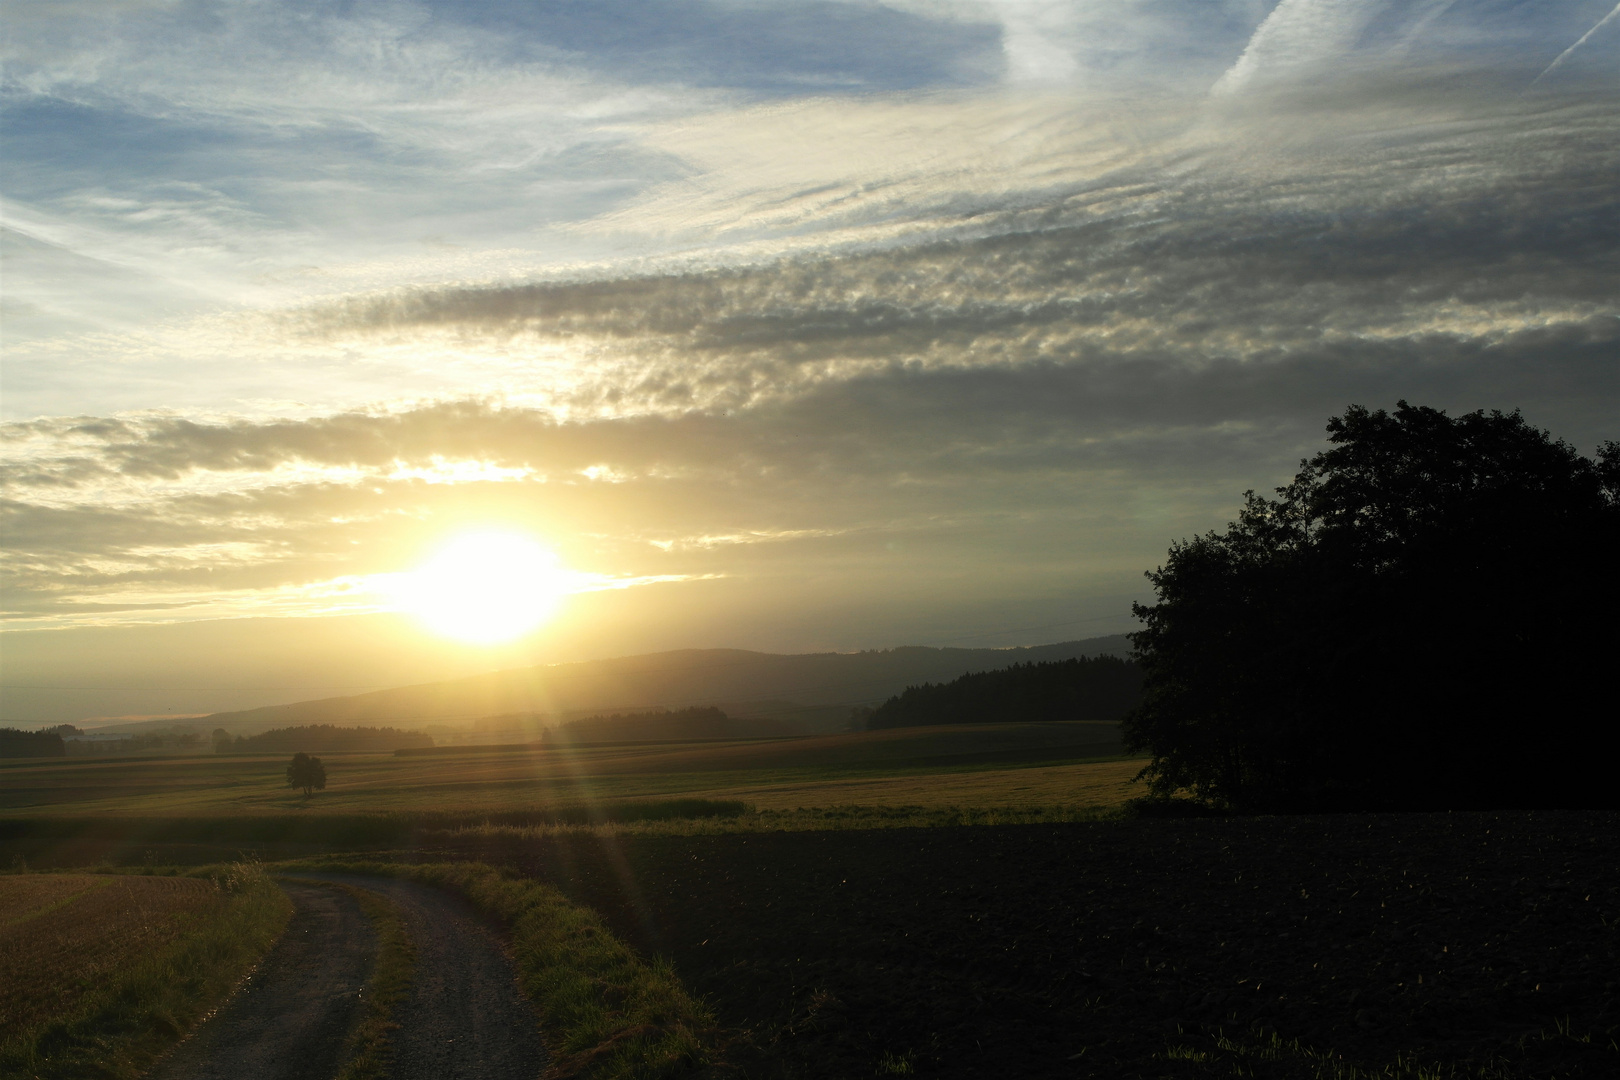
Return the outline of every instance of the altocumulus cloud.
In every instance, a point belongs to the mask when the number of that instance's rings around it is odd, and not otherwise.
[[[635,67],[621,126],[598,148],[637,176],[556,232],[582,246],[636,235],[652,255],[513,274],[495,257],[358,288],[353,282],[199,321],[181,318],[126,337],[53,336],[17,348],[25,362],[83,364],[84,379],[131,370],[153,356],[194,371],[228,347],[233,364],[206,368],[215,399],[190,407],[20,420],[7,426],[7,609],[42,623],[173,616],[226,593],[296,614],[369,603],[357,581],[407,565],[428,538],[464,520],[516,523],[553,539],[569,564],[623,582],[822,571],[854,590],[883,575],[931,580],[985,566],[984,590],[1119,586],[1158,560],[1168,539],[1219,524],[1244,488],[1280,483],[1346,402],[1515,407],[1589,451],[1620,415],[1619,122],[1604,71],[1581,67],[1582,50],[1605,48],[1607,5],[1567,4],[1538,22],[1523,5],[1284,2],[1241,17],[1220,4],[1220,35],[1177,31],[1174,4],[972,9],[838,9],[882,44],[916,32],[929,47],[890,71],[863,51],[776,63],[809,29],[748,7],[734,24],[748,48],[712,57],[676,35],[613,34],[583,7],[537,5],[492,61],[537,80],[575,69],[569,92],[600,104],[616,63]],[[1111,63],[1098,43],[1144,25],[1202,81],[1149,92],[1153,68],[1123,49]],[[488,29],[469,14],[442,47],[470,49]],[[727,16],[723,6],[690,5],[683,27]],[[409,121],[423,145],[442,117]],[[1590,32],[1550,77],[1536,78]]]

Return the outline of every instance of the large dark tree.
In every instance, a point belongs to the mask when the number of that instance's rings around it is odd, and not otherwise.
[[[1243,810],[1545,806],[1614,803],[1615,796],[1595,753],[1613,724],[1620,538],[1620,446],[1607,442],[1594,462],[1512,414],[1476,412],[1455,418],[1402,401],[1393,414],[1354,406],[1328,424],[1331,448],[1302,463],[1295,481],[1270,500],[1248,493],[1241,517],[1226,530],[1172,545],[1166,564],[1151,575],[1159,602],[1135,608],[1146,627],[1133,636],[1145,677],[1143,705],[1126,720],[1127,742],[1154,755],[1145,775],[1158,795],[1189,790],[1202,801]]]

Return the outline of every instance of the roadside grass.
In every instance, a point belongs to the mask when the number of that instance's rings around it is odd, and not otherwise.
[[[345,1064],[335,1080],[380,1080],[388,1075],[392,1056],[392,1033],[400,1027],[394,1019],[394,1009],[407,995],[415,968],[416,950],[396,906],[386,898],[372,891],[346,884],[335,885],[353,897],[376,930],[378,947],[377,956],[367,986],[369,995],[364,1012],[350,1038]]]
[[[717,1027],[708,1008],[690,995],[666,960],[645,961],[606,928],[596,913],[571,902],[553,887],[475,862],[407,864],[312,858],[278,866],[285,873],[322,870],[400,877],[456,892],[507,927],[521,983],[540,1014],[540,1031],[549,1055],[547,1077],[553,1080],[652,1080],[686,1074],[714,1060]]]
[[[51,1080],[97,1076],[129,1079],[140,1075],[227,995],[281,933],[291,915],[291,904],[256,863],[201,868],[185,878],[120,875],[83,890],[68,900],[7,921],[0,943],[0,1074]]]

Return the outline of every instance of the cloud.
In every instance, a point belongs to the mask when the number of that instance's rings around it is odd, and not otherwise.
[[[446,533],[471,523],[519,526],[555,543],[568,566],[615,581],[726,581],[758,598],[818,595],[831,601],[946,591],[980,599],[1131,586],[1173,538],[1221,524],[1244,489],[1282,482],[1346,403],[1513,408],[1589,450],[1620,416],[1616,112],[1594,84],[1565,71],[1528,94],[1528,82],[1604,13],[1558,41],[1479,4],[1357,5],[1287,2],[1277,5],[1098,4],[1007,8],[994,35],[984,8],[827,10],[872,38],[844,58],[813,49],[773,70],[810,28],[788,7],[687,5],[689,38],[624,31],[582,6],[540,6],[500,45],[472,7],[222,8],[218,26],[187,23],[150,63],[133,46],[179,9],[137,10],[96,46],[37,46],[11,84],[27,101],[10,182],[26,195],[16,235],[38,336],[7,342],[7,606],[27,619],[109,621],[248,611],[370,610],[364,583],[408,567]],[[1142,42],[1198,72],[1147,93]],[[873,57],[914,29],[928,47],[887,75]],[[206,38],[221,58],[188,80],[173,78],[177,55]],[[991,46],[1030,82],[978,88]],[[290,34],[295,14],[330,32],[312,45]],[[1498,63],[1467,36],[1516,47]],[[702,46],[733,32],[732,51],[710,56]],[[1045,58],[1020,49],[1047,33]]]

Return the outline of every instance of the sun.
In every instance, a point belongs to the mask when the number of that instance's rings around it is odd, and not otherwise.
[[[567,575],[558,567],[556,554],[528,537],[513,533],[492,531],[466,534],[453,540],[421,567],[400,577],[397,601],[436,634],[475,644],[493,644],[519,637],[546,622],[554,613],[567,588]]]

